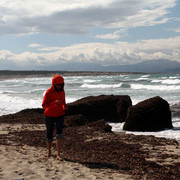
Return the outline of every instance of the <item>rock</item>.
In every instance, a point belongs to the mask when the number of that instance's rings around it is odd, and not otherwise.
[[[14,114],[12,114],[0,116],[0,123],[13,123],[11,124],[18,123],[35,124],[44,124],[44,109],[40,108],[34,108],[30,109],[25,109],[18,112]]]
[[[131,105],[132,107],[132,102],[129,96],[125,95],[101,95],[99,96],[91,96],[84,98],[81,99],[75,102],[68,104],[69,108],[69,113],[68,111],[67,115],[72,115],[81,114],[85,116],[89,122],[97,121],[98,120],[103,119],[106,121],[117,122],[121,122],[125,121],[127,110]]]
[[[124,130],[133,131],[157,131],[162,130],[166,128],[172,128],[171,112],[167,101],[158,96],[157,97],[151,98],[141,102],[136,105],[129,108],[128,110],[127,117],[125,123],[123,127]]]
[[[98,96],[90,96],[68,104],[70,110],[66,113],[65,118],[65,127],[80,126],[85,125],[85,124],[103,119],[106,121],[117,122],[121,122],[125,121],[127,110],[132,104],[130,97],[125,95],[117,96],[119,95],[102,95]],[[25,109],[21,111],[14,114],[6,115],[0,117],[0,122],[3,123],[15,123],[40,124],[38,123],[44,124],[44,109],[40,108],[36,108],[32,109]]]
[[[106,123],[104,119],[94,122],[88,124],[87,127],[90,127],[97,131],[104,132],[113,132],[111,131],[112,127],[108,124]]]
[[[87,121],[86,117],[85,116],[81,114],[76,114],[78,115],[70,115],[65,117],[65,122],[64,123],[65,127],[71,127],[74,126],[72,127],[80,126],[84,125]]]

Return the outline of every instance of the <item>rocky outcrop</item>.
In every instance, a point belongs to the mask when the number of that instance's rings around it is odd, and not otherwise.
[[[106,121],[117,122],[124,122],[125,120],[128,108],[132,106],[132,103],[130,97],[126,95],[122,96],[114,95],[101,95],[99,96],[90,96],[68,104],[69,110],[66,114],[65,117],[65,127],[80,126],[96,121],[103,119]],[[6,115],[0,117],[0,122],[3,122],[8,123],[16,121],[20,123],[22,122],[20,121],[26,121],[23,123],[44,123],[44,114],[43,116],[44,111],[41,107],[36,109],[26,109],[14,114]],[[23,119],[25,116],[24,120]]]
[[[44,114],[43,116],[44,110],[41,108],[35,108],[31,109],[25,109],[18,112],[14,114],[12,114],[0,116],[0,123],[15,123],[32,124],[44,124]]]
[[[135,131],[157,131],[162,130],[166,128],[172,128],[173,126],[172,127],[171,113],[168,102],[161,98],[157,96],[158,97],[151,98],[147,100],[141,102],[136,105],[129,108],[128,110],[127,117],[125,123],[123,127],[124,130]]]
[[[67,114],[69,116],[80,114],[83,115],[84,118],[82,119],[86,119],[89,122],[98,121],[96,120],[104,119],[105,121],[118,122],[124,122],[125,120],[128,108],[132,106],[132,102],[129,96],[125,95],[124,96],[116,95],[102,95],[98,96],[91,96],[84,98],[81,99],[75,102],[68,104],[69,108],[69,110]]]

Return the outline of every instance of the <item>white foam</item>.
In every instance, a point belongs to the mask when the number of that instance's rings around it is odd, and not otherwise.
[[[24,78],[12,79],[4,80],[0,81],[0,84],[4,85],[3,84],[14,86],[18,86],[23,85],[33,84],[37,85],[44,84],[46,85],[51,84],[52,80],[53,79],[45,77],[43,78]]]
[[[143,75],[140,77],[145,78],[146,78],[150,76],[151,75]]]
[[[94,80],[90,79],[87,79],[83,80],[83,82],[88,83],[100,82],[102,80]]]
[[[136,81],[144,81],[149,79],[145,77],[141,77],[133,80]]]
[[[77,101],[75,100],[79,100],[76,98],[72,98],[68,97],[67,99],[66,97],[66,103],[71,103]]]
[[[21,110],[28,108],[37,108],[41,107],[42,100],[40,99],[27,99],[23,97],[19,97],[4,95],[4,94],[2,95],[1,93],[0,97],[1,101],[0,106],[0,115],[10,114],[15,113]]]
[[[180,79],[167,79],[165,80],[164,80],[160,83],[165,84],[180,84]]]
[[[84,84],[80,86],[83,88],[93,88],[91,89],[99,88],[97,89],[102,88],[107,88],[105,89],[110,88],[116,88],[121,87],[122,83],[116,84],[92,84],[84,83]]]
[[[179,86],[175,85],[168,85],[170,86],[166,85],[149,85],[135,84],[131,84],[131,88],[134,89],[138,89],[136,90],[141,89],[153,90],[164,91],[171,91],[180,90],[180,84]]]
[[[173,126],[175,128],[156,132],[138,132],[128,131],[124,131],[123,128],[124,122],[122,123],[112,123],[108,122],[109,125],[112,126],[112,131],[117,132],[125,132],[126,134],[143,135],[152,135],[156,137],[161,137],[165,138],[174,139],[178,141],[180,141],[180,119],[176,119],[176,121],[172,120]]]
[[[155,83],[161,83],[163,81],[161,80],[160,80],[156,79],[158,80],[153,80],[150,82]]]
[[[178,77],[176,76],[172,76],[168,78],[172,79],[176,79]]]

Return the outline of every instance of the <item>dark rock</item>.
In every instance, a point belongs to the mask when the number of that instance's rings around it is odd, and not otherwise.
[[[112,127],[108,124],[106,123],[104,119],[94,122],[88,124],[87,127],[90,127],[97,131],[104,132],[113,132],[111,131]]]
[[[130,97],[128,96],[100,95],[102,96],[90,96],[68,104],[70,110],[66,113],[65,118],[65,127],[72,126],[81,126],[91,122],[97,121],[101,119],[103,119],[106,121],[117,122],[121,122],[125,121],[127,110],[132,104]],[[5,116],[0,116],[0,122],[3,123],[18,123],[35,124],[44,123],[44,109],[40,108],[34,108],[32,109],[26,109],[14,114],[4,115]]]
[[[104,119],[106,121],[117,122],[121,122],[125,121],[127,110],[132,104],[130,97],[126,95],[122,96],[114,95],[102,95],[98,96],[91,96],[84,98],[81,99],[75,102],[68,104],[69,108],[69,113],[68,111],[67,115],[72,115],[81,114],[85,116],[89,122],[91,122],[96,121],[100,119]]]
[[[34,108],[30,109],[25,109],[14,114],[12,114],[0,116],[0,123],[13,123],[11,124],[17,123],[34,124],[43,124],[44,122],[44,110],[41,108]]]
[[[157,131],[162,130],[166,128],[172,128],[171,112],[169,106],[169,104],[163,99],[157,96],[158,97],[151,98],[141,102],[136,105],[129,108],[128,111],[126,120],[123,128],[124,130],[135,131]]]
[[[65,122],[64,123],[65,127],[71,127],[74,126],[72,127],[80,126],[84,125],[87,121],[86,117],[85,116],[81,114],[76,114],[78,115],[70,115],[65,117]]]

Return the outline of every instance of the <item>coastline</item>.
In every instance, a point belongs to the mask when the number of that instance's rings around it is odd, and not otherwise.
[[[44,140],[44,134],[45,128],[43,122],[43,114],[37,113],[39,110],[27,109],[14,114],[2,116],[0,118],[0,145],[1,143],[0,154],[1,162],[0,169],[0,178],[3,179],[22,178],[29,179],[99,179],[150,179],[148,178],[162,179],[162,177],[169,177],[172,179],[178,179],[180,172],[180,163],[177,161],[180,157],[180,143],[174,140],[149,136],[136,135],[120,133],[105,133],[101,131],[94,130],[92,126],[69,127],[64,129],[65,139],[63,146],[62,155],[65,161],[61,162],[57,161],[55,157],[55,143],[53,147],[53,155],[50,159],[46,158],[46,148]]]
[[[18,71],[4,70],[0,70],[0,80],[11,79],[20,78],[24,78],[41,77],[52,77],[56,74],[60,74],[64,76],[93,76],[114,75],[118,75],[123,74],[121,75],[130,74],[158,74],[156,73],[152,73],[134,72],[109,72],[91,71],[48,71],[44,70],[40,71],[41,70],[35,71],[37,70],[25,71]]]

